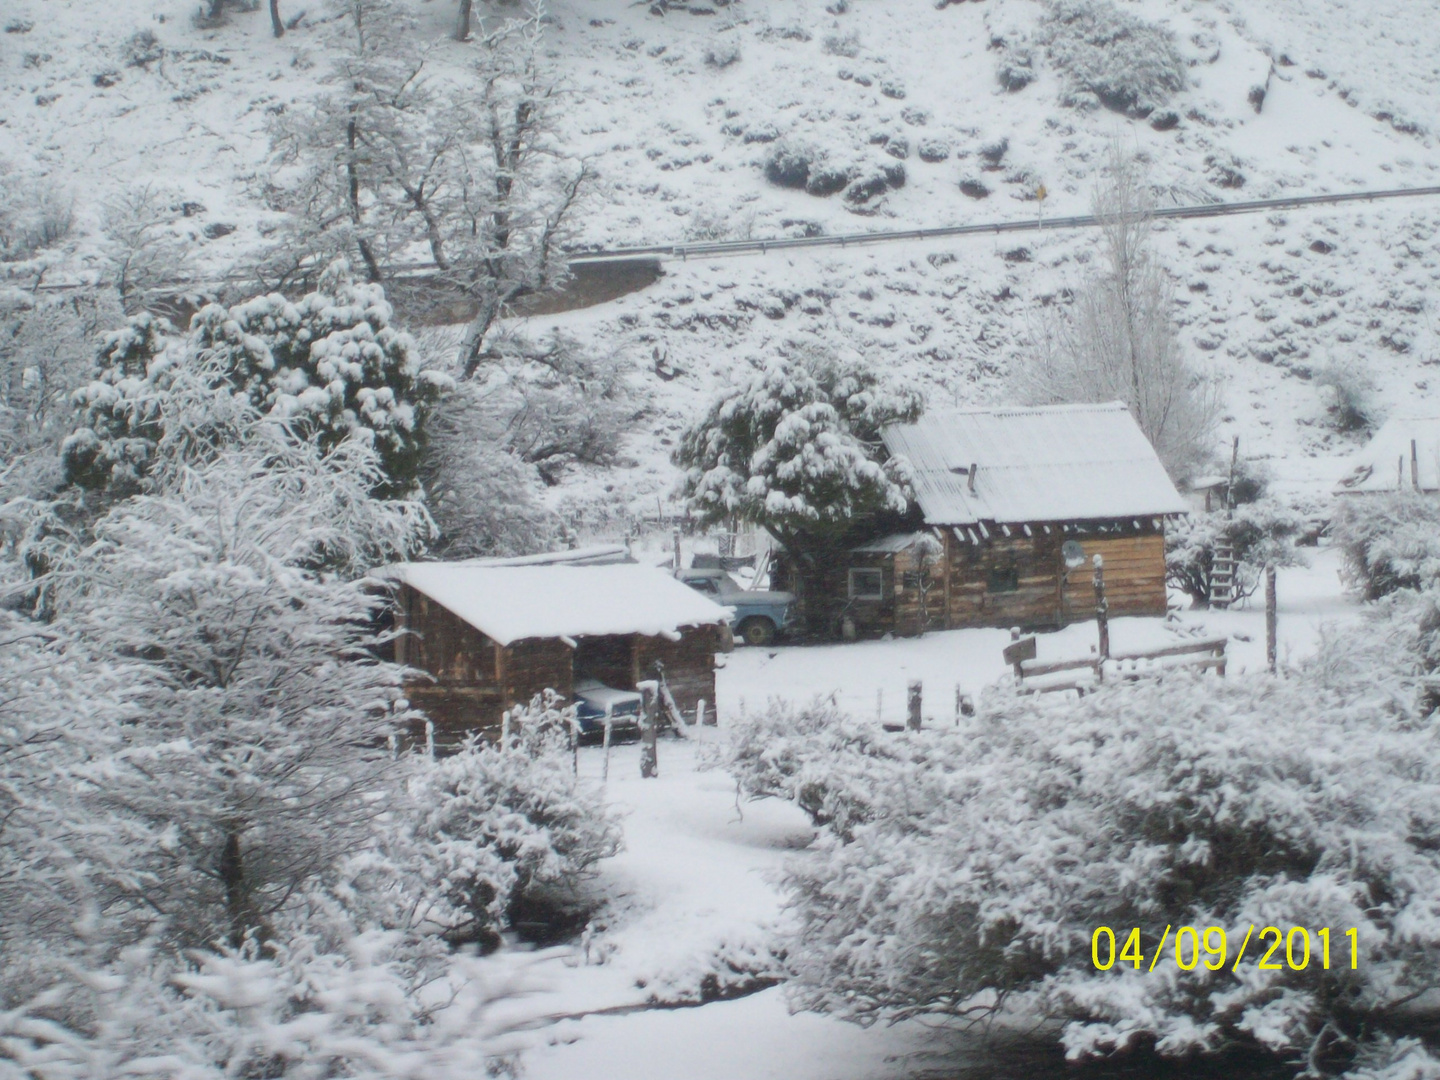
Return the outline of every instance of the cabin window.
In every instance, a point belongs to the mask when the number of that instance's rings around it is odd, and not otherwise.
[[[994,593],[1014,592],[1019,590],[1019,575],[1017,566],[995,567],[989,570],[987,582],[987,592]]]
[[[853,600],[882,600],[884,595],[882,570],[873,568],[851,568],[849,572],[849,597]]]

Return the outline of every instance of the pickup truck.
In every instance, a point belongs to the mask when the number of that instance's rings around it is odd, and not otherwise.
[[[733,609],[731,625],[737,635],[749,645],[762,646],[772,643],[777,635],[790,623],[794,595],[788,592],[747,590],[724,570],[692,568],[681,570],[677,576],[683,582],[721,605]]]

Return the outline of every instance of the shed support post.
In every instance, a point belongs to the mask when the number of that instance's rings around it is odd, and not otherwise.
[[[922,701],[922,683],[919,679],[908,682],[908,706],[907,727],[913,731],[919,731],[921,727]]]
[[[945,528],[941,530],[942,540],[942,556],[944,561],[943,598],[944,608],[943,627],[946,631],[952,629],[951,601],[952,595],[952,584],[951,580],[953,564],[952,547],[954,540],[951,528]]]

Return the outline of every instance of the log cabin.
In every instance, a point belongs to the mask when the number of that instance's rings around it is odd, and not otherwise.
[[[1111,615],[1155,616],[1166,613],[1165,519],[1189,511],[1151,446],[1122,403],[963,410],[925,414],[917,423],[888,427],[881,435],[891,455],[907,460],[914,498],[924,529],[882,536],[849,549],[847,573],[831,578],[844,591],[842,636],[917,635],[925,630],[970,627],[1051,628],[1094,617],[1091,557],[1102,555]],[[1084,550],[1085,567],[1067,571],[1061,548],[1072,539]],[[794,589],[803,583],[780,560],[783,587]]]
[[[664,679],[685,721],[694,722],[701,700],[715,708],[715,654],[730,648],[727,611],[659,569],[635,564],[589,565],[480,561],[397,564],[382,571],[395,594],[395,661],[429,676],[406,684],[406,695],[431,721],[436,749],[451,749],[473,732],[493,737],[499,731],[505,711],[548,689],[570,698],[577,679],[591,677],[617,690],[634,690],[639,681],[656,678],[656,661],[663,665]]]

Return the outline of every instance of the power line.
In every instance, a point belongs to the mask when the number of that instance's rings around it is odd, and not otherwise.
[[[724,257],[784,250],[836,246],[841,247],[975,235],[1032,232],[1099,226],[1100,222],[1094,215],[1079,215],[1045,220],[1032,219],[919,229],[854,233],[831,236],[778,238],[767,240],[712,241],[615,248],[571,255],[571,266],[647,258]],[[1425,187],[1184,206],[1157,208],[1152,216],[1164,219],[1194,219],[1247,214],[1351,202],[1440,195],[1440,187]]]

